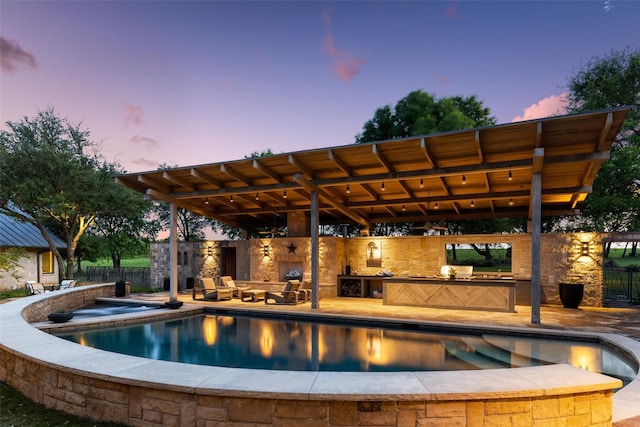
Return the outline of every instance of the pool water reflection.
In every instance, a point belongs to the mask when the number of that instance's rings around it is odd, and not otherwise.
[[[117,328],[88,330],[57,335],[62,338],[99,349],[148,358],[195,364],[241,368],[306,371],[354,371],[358,372],[454,370],[486,369],[544,365],[554,363],[564,363],[619,378],[626,384],[637,375],[631,363],[608,348],[595,343],[490,335],[459,335],[452,331],[448,334],[423,331],[412,331],[286,320],[263,319],[243,316],[199,315],[190,317]]]

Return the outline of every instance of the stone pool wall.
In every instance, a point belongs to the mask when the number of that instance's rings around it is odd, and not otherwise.
[[[171,385],[158,387],[140,382],[120,381],[94,374],[71,372],[60,367],[29,359],[2,348],[0,352],[0,372],[2,379],[33,400],[47,407],[95,420],[112,421],[134,426],[198,426],[229,425],[284,426],[308,425],[321,426],[493,426],[516,425],[520,426],[551,425],[600,426],[612,425],[612,389],[581,391],[580,387],[567,386],[564,390],[553,391],[540,389],[522,390],[515,392],[457,393],[435,393],[427,399],[394,400],[388,397],[370,400],[365,396],[318,396],[302,393],[299,398],[251,397],[252,392],[246,392],[244,397],[218,391]]]

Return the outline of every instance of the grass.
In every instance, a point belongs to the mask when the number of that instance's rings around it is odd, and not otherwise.
[[[4,382],[0,382],[0,425],[4,426],[27,427],[86,427],[90,426],[97,427],[122,427],[123,424],[108,422],[98,422],[64,413],[56,410],[48,409],[43,406],[28,399],[18,391]]]
[[[121,260],[121,267],[150,267],[150,256],[145,256],[143,257],[129,258]],[[112,267],[113,265],[111,258],[103,258],[105,259],[100,259],[94,262],[84,261],[82,263],[83,268],[90,266],[107,267]]]

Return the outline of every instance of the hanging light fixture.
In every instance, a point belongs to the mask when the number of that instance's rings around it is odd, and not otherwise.
[[[285,189],[284,191],[283,198],[286,199],[287,199],[287,193]]]
[[[346,189],[346,193],[349,194],[350,194],[350,186],[351,185],[347,184]]]
[[[419,183],[420,188],[423,188],[424,186],[424,182],[422,177],[420,180],[420,185]]]
[[[475,206],[474,200],[472,200],[470,205],[473,209]]]
[[[230,195],[230,197],[229,202],[232,203],[234,202],[233,195]]]
[[[466,183],[466,176],[464,175],[462,175],[462,184],[465,185]]]
[[[435,202],[434,209],[438,209],[439,207],[438,202]]]
[[[208,205],[209,203],[209,201],[208,196],[205,200],[205,204]]]
[[[255,198],[256,201],[260,200],[259,199],[259,193],[256,193]]]
[[[405,205],[402,205],[402,210],[403,212],[406,211]]]
[[[512,176],[512,172],[510,169],[508,172],[508,180],[511,181],[512,181],[513,177]]]
[[[381,187],[381,191],[385,191],[385,184],[386,183],[382,182]]]
[[[509,202],[509,206],[513,206],[514,204],[513,199],[510,199]]]

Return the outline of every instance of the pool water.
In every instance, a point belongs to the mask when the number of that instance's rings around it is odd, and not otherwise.
[[[240,368],[305,371],[340,371],[361,372],[459,370],[507,368],[564,363],[619,378],[626,384],[637,376],[633,365],[614,351],[597,343],[485,334],[481,335],[461,335],[454,332],[447,333],[375,328],[278,319],[264,319],[252,317],[205,314],[176,319],[116,328],[89,330],[60,334],[56,336],[90,347],[147,358],[195,364]]]

